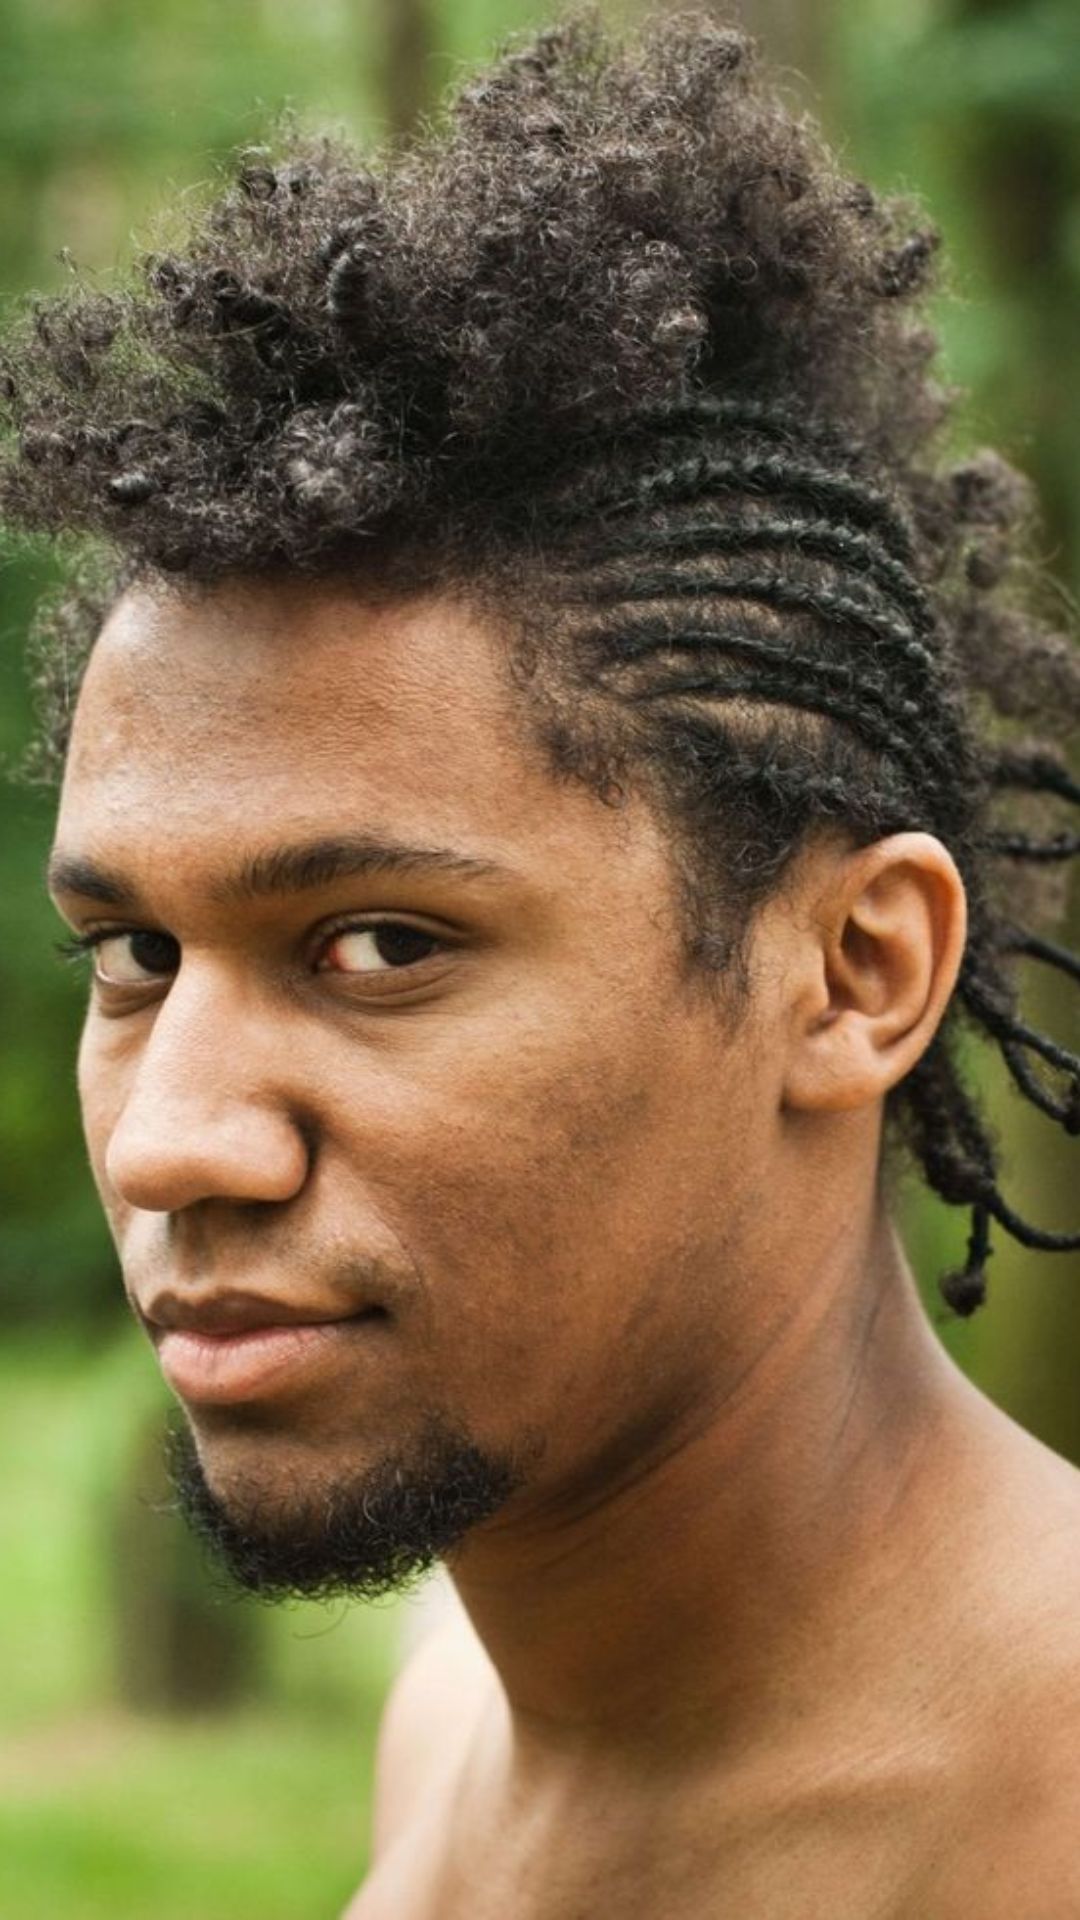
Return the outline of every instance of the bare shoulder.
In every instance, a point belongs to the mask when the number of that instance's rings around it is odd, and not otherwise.
[[[1080,1472],[1040,1449],[1043,1474],[1033,1476],[1027,1522],[1008,1544],[1002,1581],[1013,1588],[996,1635],[978,1636],[980,1674],[971,1676],[985,1703],[961,1811],[954,1820],[950,1863],[943,1863],[940,1904],[943,1920],[978,1912],[982,1920],[1067,1920],[1080,1914]],[[980,1603],[994,1617],[985,1590]]]
[[[1075,1920],[1080,1914],[1080,1686],[1073,1683],[1064,1699],[1045,1701],[1044,1740],[1031,1733],[1011,1755],[1006,1740],[986,1746],[981,1777],[967,1804],[966,1820],[958,1821],[947,1849],[928,1878],[924,1905],[915,1908],[948,1920],[1034,1920]]]
[[[403,1667],[392,1688],[383,1712],[377,1748],[372,1844],[376,1861],[409,1823],[417,1808],[430,1800],[439,1783],[453,1773],[495,1683],[493,1667],[463,1612],[457,1605],[449,1618],[433,1627]]]

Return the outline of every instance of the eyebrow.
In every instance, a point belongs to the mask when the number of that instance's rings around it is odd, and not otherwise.
[[[509,878],[508,870],[491,861],[445,848],[410,845],[378,836],[356,834],[315,839],[256,852],[242,861],[235,871],[211,883],[207,896],[217,905],[231,905],[318,889],[342,880],[383,875],[451,875],[469,878]],[[90,859],[56,849],[49,860],[45,879],[50,893],[76,895],[115,907],[132,906],[138,899],[138,887],[120,873]]]

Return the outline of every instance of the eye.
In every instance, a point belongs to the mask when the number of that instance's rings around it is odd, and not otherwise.
[[[322,970],[350,974],[383,973],[416,965],[443,950],[443,944],[435,934],[402,922],[386,921],[372,924],[345,927],[332,936],[325,949],[321,965]]]
[[[163,933],[147,930],[99,935],[94,938],[95,974],[98,979],[109,984],[128,986],[141,984],[172,975],[178,968],[180,956],[179,944],[173,937]]]

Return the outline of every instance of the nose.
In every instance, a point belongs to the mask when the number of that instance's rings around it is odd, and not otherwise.
[[[171,1213],[205,1200],[284,1202],[301,1192],[309,1173],[309,1145],[280,1083],[280,1070],[288,1051],[269,1015],[180,973],[156,1014],[104,1152],[104,1171],[110,1187],[130,1207]]]

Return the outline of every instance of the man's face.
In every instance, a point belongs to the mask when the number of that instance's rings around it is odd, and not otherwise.
[[[581,1500],[699,1416],[718,1377],[732,1277],[773,1201],[768,1190],[781,1068],[768,1044],[766,994],[733,1034],[682,964],[674,884],[663,834],[640,801],[609,807],[578,783],[555,781],[504,667],[504,643],[482,618],[447,597],[376,607],[343,590],[266,585],[219,589],[199,599],[129,594],[99,640],[80,699],[56,837],[69,876],[56,895],[76,929],[103,934],[78,1071],[90,1154],[133,1304],[184,1407],[207,1484],[238,1526],[269,1516],[284,1531],[391,1466],[399,1482],[432,1433],[454,1433],[486,1457],[518,1463],[520,1484],[500,1517]]]

